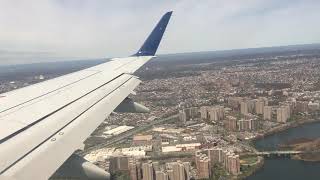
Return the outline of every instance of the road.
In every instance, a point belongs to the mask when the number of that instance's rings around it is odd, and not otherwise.
[[[174,119],[178,117],[177,113],[176,115],[170,116],[166,118],[158,120],[153,121],[150,123],[149,124],[137,127],[131,130],[114,137],[107,139],[105,143],[101,143],[93,147],[88,148],[83,151],[79,152],[80,155],[84,155],[89,153],[92,151],[99,149],[108,147],[116,143],[118,143],[134,135],[143,131],[145,131],[151,128],[155,125],[161,124]]]

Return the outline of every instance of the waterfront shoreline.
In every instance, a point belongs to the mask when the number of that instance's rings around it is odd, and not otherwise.
[[[255,138],[250,139],[250,143],[252,143],[252,147],[258,151],[254,145],[254,143],[255,141],[263,139],[269,136],[271,136],[277,133],[283,132],[292,128],[295,128],[304,125],[314,123],[319,123],[320,121],[320,119],[310,119],[308,120],[291,122],[290,124],[283,124],[283,125],[272,128],[269,130],[259,135],[254,137]],[[240,178],[241,179],[245,179],[251,176],[256,173],[260,169],[264,167],[264,163],[265,159],[263,158],[262,162],[259,163],[259,166],[255,167],[254,170],[250,171],[250,173]],[[304,158],[298,157],[297,156],[292,158],[294,160],[306,161],[307,160],[302,159]],[[318,161],[312,161],[313,162],[320,162]],[[310,161],[308,161],[308,162],[312,162]]]
[[[249,167],[249,169],[245,171],[240,176],[236,177],[241,180],[244,179],[245,179],[252,175],[262,168],[264,165],[264,158],[260,156],[258,156],[258,161],[252,164],[244,164],[241,166],[245,166]]]
[[[291,158],[294,160],[296,160],[306,162],[316,162],[314,163],[319,162],[320,162],[320,159],[318,158],[314,159],[310,159],[308,158],[302,157],[299,155],[295,155]]]
[[[290,124],[282,124],[284,125],[274,127],[267,131],[258,135],[251,139],[250,138],[250,142],[253,142],[264,138],[275,134],[278,133],[282,132],[289,129],[298,127],[303,125],[312,123],[316,123],[320,122],[320,119],[311,119],[307,120],[291,122]]]
[[[271,158],[265,157],[265,162],[263,166],[262,170],[255,171],[252,175],[246,178],[248,180],[257,180],[278,179],[276,178],[285,179],[293,179],[298,180],[304,177],[307,179],[317,179],[320,177],[320,173],[318,170],[320,167],[320,161],[310,161],[315,159],[312,155],[308,154],[305,158],[309,158],[307,161],[296,156],[292,154],[291,158],[282,156],[283,157],[274,156]],[[255,141],[250,146],[255,147],[259,150],[263,150],[268,149],[271,151],[278,148],[277,144],[299,143],[308,142],[308,139],[320,139],[320,130],[319,132],[320,124],[318,118],[316,119],[308,120],[303,123],[295,124],[296,125],[292,128],[271,136],[266,136],[259,140]],[[279,168],[283,168],[280,172]],[[299,145],[300,148],[304,145]],[[295,129],[294,127],[298,125]]]

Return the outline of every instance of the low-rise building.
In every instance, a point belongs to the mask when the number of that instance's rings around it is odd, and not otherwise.
[[[152,144],[152,142],[153,136],[151,135],[137,135],[133,136],[133,145],[148,145]]]

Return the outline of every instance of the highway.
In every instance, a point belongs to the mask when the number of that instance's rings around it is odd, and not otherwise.
[[[101,143],[93,147],[88,148],[83,151],[82,151],[77,154],[84,155],[89,153],[92,151],[99,149],[108,147],[116,143],[119,143],[135,134],[145,131],[151,128],[155,125],[163,124],[164,123],[176,119],[174,118],[178,118],[178,117],[177,113],[176,115],[170,116],[166,118],[158,120],[153,121],[150,123],[146,125],[140,126],[123,133],[117,136],[111,137],[113,138],[106,139],[106,141],[105,143]]]

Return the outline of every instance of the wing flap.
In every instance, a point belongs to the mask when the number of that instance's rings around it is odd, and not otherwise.
[[[29,179],[45,179],[49,178],[48,175],[52,174],[56,169],[58,167],[73,153],[75,149],[79,149],[84,141],[105,118],[108,115],[115,109],[117,105],[121,103],[124,98],[140,83],[140,80],[133,77],[107,95],[103,97],[88,108],[69,123],[51,136],[38,146],[6,168],[2,173],[6,176],[14,177],[18,179],[24,178]],[[45,167],[39,173],[38,167]],[[0,156],[3,154],[1,148],[0,152]],[[39,123],[37,128],[42,128]],[[12,150],[14,150],[16,146],[12,146]],[[23,175],[23,178],[18,176]],[[60,112],[64,114],[66,112]],[[37,172],[36,174],[31,172]],[[26,140],[24,136],[24,141]],[[2,159],[5,157],[0,157]],[[55,155],[59,154],[59,156]]]
[[[82,147],[84,141],[101,123],[134,89],[141,81],[132,75],[140,67],[154,56],[172,12],[167,12],[150,35],[145,42],[143,46],[136,55],[126,58],[115,58],[108,62],[94,67],[27,87],[6,93],[1,95],[0,104],[0,179],[48,179],[51,174],[76,150]]]
[[[1,93],[0,106],[0,114],[6,111],[16,108],[24,104],[55,92],[73,85],[74,84],[89,78],[102,71],[110,73],[104,78],[114,78],[117,74],[115,73],[121,71],[127,73],[132,73],[136,71],[140,67],[152,57],[139,57],[141,58],[133,57],[129,57],[127,58],[115,58],[108,62],[80,71],[63,76],[46,81],[39,83],[20,89],[15,90],[2,94]]]
[[[5,167],[9,164],[17,160],[29,151],[40,144],[46,139],[63,127],[78,116],[88,108],[105,96],[109,94],[115,90],[120,86],[125,83],[132,78],[132,75],[127,75],[125,74],[101,87],[63,108],[56,112],[46,116],[45,120],[37,122],[31,126],[29,126],[27,130],[22,131],[13,135],[1,142],[0,155],[0,159],[5,160],[0,162],[0,168]],[[24,114],[27,119],[29,116],[33,116],[33,114]],[[23,148],[16,149],[15,147],[23,145]],[[11,152],[10,154],[6,154],[3,152]],[[53,99],[47,99],[50,101]]]
[[[31,86],[24,91],[22,91],[23,89],[17,93],[11,95],[6,95],[7,98],[19,100],[22,95],[27,96],[35,94],[38,94],[36,90],[45,89],[43,86],[49,87],[54,86],[54,90],[26,101],[17,105],[12,106],[12,100],[2,100],[2,105],[9,107],[0,114],[0,125],[7,127],[11,127],[0,132],[0,143],[20,131],[44,119],[48,116],[76,101],[80,98],[120,76],[125,73],[131,73],[148,61],[151,57],[142,57],[136,58],[130,57],[132,58],[114,59],[113,61],[81,71],[79,78],[76,82],[67,84],[57,89],[56,88],[55,84],[60,84],[61,80],[59,79],[51,81],[50,83],[42,84],[42,86],[38,85],[34,88]],[[68,82],[70,76],[66,76]],[[113,67],[111,70],[109,66]],[[74,77],[71,79],[77,79]],[[87,76],[80,76],[85,75]]]
[[[1,124],[19,123],[20,125],[10,132],[0,132],[0,142],[8,136],[41,120],[50,115],[76,101],[80,98],[84,96],[112,80],[112,76],[108,78],[108,72],[100,72],[78,82],[50,93],[29,101],[19,106],[6,111],[0,114],[0,120]],[[121,75],[121,72],[115,73],[117,76]]]
[[[20,89],[19,89],[5,93],[1,95],[2,97],[0,100],[0,113],[4,112],[10,109],[45,95],[77,82],[91,76],[92,75],[98,72],[96,71],[79,71],[81,72],[74,73],[50,80]]]

